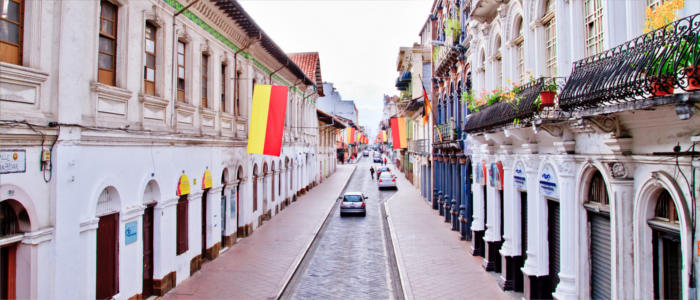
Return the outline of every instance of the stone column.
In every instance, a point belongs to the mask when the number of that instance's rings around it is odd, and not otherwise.
[[[571,157],[558,162],[559,177],[560,209],[560,262],[559,283],[555,289],[553,296],[558,300],[573,299],[578,299],[576,288],[576,241],[577,235],[573,234],[565,234],[576,232],[576,218],[578,203],[576,194],[575,163]]]
[[[459,222],[458,218],[459,214],[459,207],[461,200],[461,194],[460,175],[458,163],[458,158],[456,156],[452,158],[453,188],[453,194],[451,206],[451,213],[452,231],[459,231]]]
[[[503,186],[504,190],[503,209],[504,223],[503,244],[500,250],[502,261],[503,271],[499,279],[499,286],[504,290],[515,290],[516,275],[522,276],[518,270],[522,263],[522,258],[516,244],[520,237],[520,226],[514,221],[520,219],[520,204],[515,201],[520,198],[515,196],[515,185],[513,177],[512,161],[508,161],[503,164],[504,178]]]
[[[461,171],[460,182],[461,195],[460,216],[459,220],[460,224],[460,236],[461,240],[471,241],[471,228],[472,210],[471,197],[470,193],[471,189],[470,183],[470,170],[466,163],[467,159],[463,154],[460,158],[460,166]]]
[[[628,271],[634,269],[634,264],[632,255],[633,251],[633,222],[634,180],[620,179],[610,181],[609,190],[613,192],[609,196],[611,209],[611,257],[612,295],[613,299],[632,299],[634,295],[634,283],[633,272]]]

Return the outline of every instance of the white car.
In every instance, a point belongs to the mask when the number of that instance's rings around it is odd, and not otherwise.
[[[396,179],[395,175],[394,175],[389,172],[382,172],[378,180],[378,187],[379,189],[390,188],[397,189],[396,180]]]
[[[364,216],[366,215],[366,209],[365,200],[369,198],[360,192],[346,192],[343,196],[339,197],[340,203],[340,215],[343,216],[347,214],[354,213]]]

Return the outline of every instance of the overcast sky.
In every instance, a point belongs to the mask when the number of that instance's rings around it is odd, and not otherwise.
[[[360,125],[366,126],[375,137],[376,129],[381,116],[383,94],[395,95],[399,93],[394,86],[397,75],[396,66],[399,47],[410,46],[419,41],[418,35],[429,14],[432,0],[377,0],[371,1],[349,0],[314,0],[308,1],[241,0],[240,3],[256,22],[285,52],[319,52],[321,64],[323,81],[332,82],[345,100],[354,100],[358,110]]]

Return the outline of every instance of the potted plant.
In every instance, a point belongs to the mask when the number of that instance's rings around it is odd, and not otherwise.
[[[650,88],[650,92],[655,96],[663,96],[673,93],[674,81],[675,74],[677,70],[674,66],[671,58],[665,58],[656,51],[653,51],[646,54],[650,56],[650,69],[647,69],[647,76],[651,77]],[[644,33],[648,33],[652,31],[661,29],[666,30],[674,30],[670,24],[676,19],[676,11],[684,7],[684,0],[671,0],[669,1],[664,1],[655,8],[647,7]],[[690,78],[695,77],[695,66],[682,64],[678,64],[677,68],[688,67],[692,69],[684,70],[686,74],[690,73],[693,75],[689,76],[689,88],[694,88],[690,86]],[[673,55],[679,55],[684,47],[682,45],[680,50],[674,51]],[[670,46],[665,44],[664,48]],[[697,83],[696,79],[693,83]],[[664,50],[658,51],[663,52]]]
[[[693,40],[697,37],[689,36],[684,36],[679,47],[678,52],[681,57],[679,66],[683,68],[683,72],[687,79],[687,84],[686,91],[693,91],[700,90],[700,62],[698,59],[700,56],[700,43],[693,43]]]
[[[540,106],[547,107],[555,106],[554,105],[554,97],[556,96],[557,86],[556,81],[553,79],[550,80],[545,82],[543,89],[540,93]]]

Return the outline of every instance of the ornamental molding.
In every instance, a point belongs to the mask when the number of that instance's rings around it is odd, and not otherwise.
[[[627,170],[624,164],[620,162],[611,162],[607,164],[611,174],[613,178],[624,178],[628,177]]]
[[[558,175],[561,177],[575,177],[576,165],[575,161],[571,160],[565,160],[560,162],[557,166],[559,173]]]

